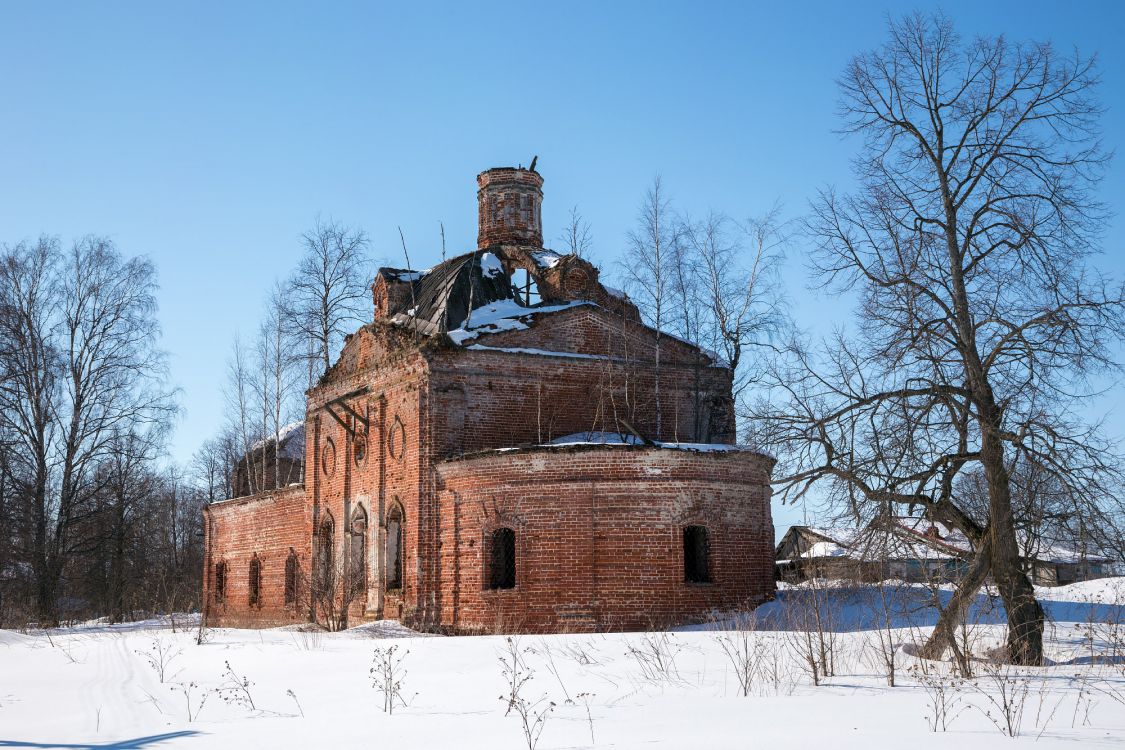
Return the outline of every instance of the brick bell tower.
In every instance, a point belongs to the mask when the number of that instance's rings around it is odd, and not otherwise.
[[[505,167],[493,168],[480,173],[477,177],[478,187],[478,250],[500,245],[515,245],[543,247],[541,213],[543,177],[534,169],[535,159],[529,169]]]

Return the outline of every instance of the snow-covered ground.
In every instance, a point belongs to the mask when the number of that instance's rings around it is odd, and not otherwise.
[[[1048,747],[1120,747],[1125,736],[1125,578],[1039,590],[1050,618],[1048,649],[1052,667],[1012,671],[991,666],[982,658],[1002,635],[1002,614],[983,596],[974,610],[975,679],[951,683],[949,665],[924,662],[908,655],[935,621],[929,592],[919,587],[891,587],[889,599],[877,588],[789,588],[757,612],[747,632],[715,626],[667,633],[525,636],[514,641],[526,680],[519,692],[530,708],[529,722],[555,702],[541,726],[538,748],[844,748],[1005,747],[1011,742]],[[92,624],[46,632],[0,631],[0,748],[431,748],[528,748],[519,711],[508,710],[511,685],[501,660],[512,662],[505,637],[423,637],[390,621],[333,634],[289,630],[211,630],[205,644],[196,645],[196,630],[155,620],[119,626]],[[838,633],[831,639],[836,674],[814,687],[801,659],[799,622],[808,622],[813,600]],[[407,673],[400,679],[404,704],[388,715],[370,673],[376,651],[392,648]],[[896,647],[897,686],[887,686],[879,635],[889,633]],[[946,731],[930,731],[941,690],[945,691],[950,717]],[[1004,692],[1012,714],[1022,706],[1015,740],[1005,737]],[[741,693],[738,652],[754,664],[747,697]],[[880,631],[885,600],[891,602],[893,631]],[[719,622],[748,622],[727,615]]]

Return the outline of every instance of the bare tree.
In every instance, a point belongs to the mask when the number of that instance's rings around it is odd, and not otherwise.
[[[227,382],[225,388],[227,407],[228,432],[233,437],[237,464],[232,496],[257,493],[262,487],[257,474],[252,449],[256,441],[265,437],[255,424],[253,393],[255,376],[253,365],[240,336],[236,335],[232,345],[231,355],[227,365]]]
[[[6,434],[13,436],[9,478],[18,482],[27,523],[22,538],[22,557],[32,567],[40,622],[57,621],[59,588],[68,564],[77,556],[91,552],[96,542],[81,532],[99,508],[97,498],[105,475],[101,466],[115,451],[115,437],[133,431],[158,431],[175,413],[174,393],[165,385],[165,355],[157,346],[155,269],[146,258],[123,258],[108,240],[85,236],[63,254],[55,240],[44,238],[34,245],[23,244],[4,250],[0,283],[5,331],[2,369],[6,374],[0,394]]]
[[[657,176],[648,190],[639,212],[637,228],[629,233],[623,269],[630,294],[656,332],[653,354],[655,425],[657,437],[662,434],[661,383],[661,363],[662,331],[669,303],[670,285],[669,273],[670,249],[675,227],[669,201],[665,195],[661,178]]]
[[[145,576],[138,576],[131,563],[137,562],[134,545],[151,541],[145,538],[138,539],[137,523],[150,511],[158,491],[159,477],[150,470],[162,445],[162,435],[155,431],[145,432],[116,430],[110,438],[111,451],[99,467],[97,500],[99,507],[94,526],[95,532],[93,541],[98,551],[98,557],[105,561],[105,581],[103,609],[114,623],[125,622],[130,613],[129,594]],[[150,569],[147,573],[155,578],[158,571]]]
[[[308,342],[308,346],[295,345],[293,351],[309,353],[310,371],[310,384],[330,367],[333,354],[342,341],[344,334],[350,332],[355,324],[366,321],[370,308],[370,262],[366,255],[369,244],[366,234],[360,229],[348,227],[331,220],[323,221],[318,218],[313,229],[302,235],[304,254],[285,287],[284,306],[286,325],[299,339]]]
[[[193,455],[190,465],[191,482],[201,496],[204,503],[208,504],[232,497],[231,488],[232,477],[236,467],[231,459],[231,450],[224,446],[224,442],[229,442],[229,438],[222,435],[204,442]]]
[[[584,219],[576,206],[570,209],[568,221],[560,236],[563,247],[570,253],[580,257],[588,254],[592,246],[592,237],[589,223]],[[444,229],[443,231],[443,249],[444,247]]]
[[[815,483],[828,479],[837,498],[859,511],[873,506],[915,508],[966,533],[977,552],[924,653],[939,656],[952,639],[953,625],[987,576],[994,577],[1008,614],[1007,657],[1016,664],[1042,662],[1043,613],[1020,563],[1010,469],[1014,458],[1039,466],[1091,506],[1101,502],[1117,468],[1105,439],[1074,416],[1087,375],[1113,366],[1108,347],[1125,332],[1122,294],[1088,266],[1105,214],[1090,194],[1106,158],[1098,141],[1098,106],[1091,96],[1097,80],[1091,58],[1059,56],[1049,44],[1013,44],[1002,38],[961,41],[946,18],[915,15],[890,24],[888,43],[851,61],[841,81],[846,131],[862,137],[855,196],[822,193],[809,222],[820,279],[829,287],[858,293],[861,305],[856,337],[841,334],[819,353],[794,344],[791,363],[771,384],[775,403],[758,410],[783,461],[779,490],[793,500]],[[986,517],[980,523],[961,507],[957,492],[960,473],[979,466],[987,487]]]
[[[774,206],[769,212],[740,224],[721,214],[712,213],[700,221],[685,220],[680,233],[691,250],[691,256],[697,263],[697,294],[702,301],[703,316],[697,327],[700,341],[720,354],[733,371],[733,396],[738,400],[747,386],[760,380],[763,375],[757,362],[748,362],[745,355],[749,348],[772,348],[784,327],[785,318],[777,273],[786,239],[786,226],[781,217],[780,207]]]
[[[60,397],[59,376],[59,355],[53,333],[55,300],[53,274],[59,258],[58,241],[42,236],[35,244],[21,243],[13,247],[4,247],[0,259],[0,359],[4,373],[0,383],[0,419],[4,420],[3,428],[5,459],[2,466],[10,495],[21,506],[18,512],[21,528],[13,531],[17,535],[15,555],[31,566],[36,602],[54,601],[56,577],[51,576],[50,540],[52,519],[57,501],[52,492],[52,450],[56,434],[55,407]]]

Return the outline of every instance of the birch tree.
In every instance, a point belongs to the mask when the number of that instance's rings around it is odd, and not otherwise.
[[[372,279],[371,264],[367,255],[369,247],[367,235],[361,229],[351,228],[331,220],[318,219],[313,228],[302,236],[303,255],[285,287],[284,302],[286,325],[300,341],[292,351],[308,353],[310,385],[327,370],[346,333],[350,333],[357,325],[370,320],[371,310],[370,286]]]
[[[670,285],[669,273],[670,251],[675,224],[661,178],[657,175],[648,190],[640,208],[636,228],[629,233],[624,262],[624,272],[628,289],[643,315],[656,331],[653,359],[655,429],[658,439],[662,434],[661,373],[662,332],[669,303]]]

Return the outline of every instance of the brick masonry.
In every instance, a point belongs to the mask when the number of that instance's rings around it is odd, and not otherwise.
[[[230,626],[270,626],[322,618],[324,608],[314,602],[318,580],[330,581],[339,601],[347,598],[349,623],[392,616],[417,626],[454,632],[620,629],[700,619],[715,607],[753,606],[773,593],[769,476],[773,460],[748,451],[700,452],[637,446],[534,447],[561,436],[590,430],[633,431],[653,440],[722,443],[735,440],[730,373],[690,344],[659,334],[637,321],[634,307],[607,292],[584,261],[565,259],[556,269],[585,268],[584,303],[533,318],[527,328],[480,335],[457,347],[442,336],[422,338],[380,316],[348,337],[339,359],[307,398],[304,484],[214,504],[206,510],[205,601],[209,623]],[[502,524],[516,532],[516,586],[510,590],[487,589],[491,533]],[[706,526],[710,541],[710,584],[684,582],[683,526]],[[402,587],[388,588],[388,535],[392,513],[402,518]],[[327,530],[333,560],[349,579],[324,578],[317,530]],[[286,604],[286,561],[292,553],[299,568],[296,602]],[[480,229],[506,264],[520,265],[524,256],[495,245],[491,227]],[[256,555],[262,572],[259,602],[252,605],[249,571]],[[482,209],[489,185],[512,183],[510,174],[493,181],[489,170],[480,182]],[[540,189],[541,177],[523,170],[515,187]],[[225,592],[219,602],[215,577],[220,562],[226,569]],[[377,278],[373,291],[377,312],[386,287]],[[522,242],[537,231],[537,226],[516,226]],[[660,348],[659,407],[654,353]]]

